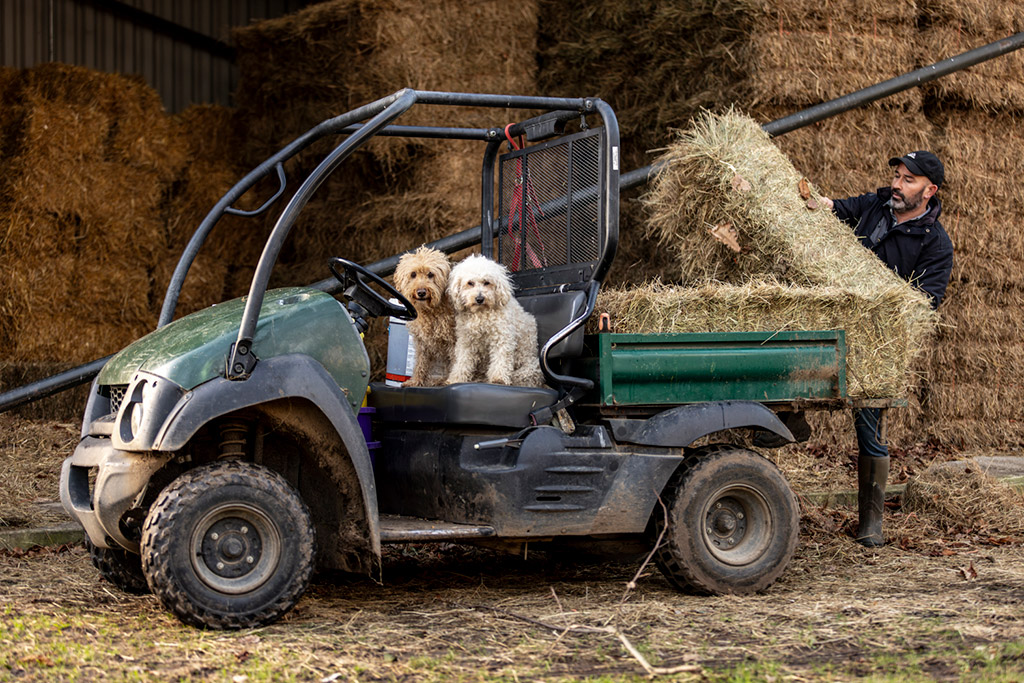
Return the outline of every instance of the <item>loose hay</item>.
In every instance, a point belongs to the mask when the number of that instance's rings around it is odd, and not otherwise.
[[[903,511],[916,515],[914,522],[919,528],[922,523],[937,529],[945,535],[953,532],[992,535],[1019,535],[1024,533],[1024,492],[990,475],[975,461],[967,460],[962,467],[951,466],[933,467],[909,481],[903,499]]]

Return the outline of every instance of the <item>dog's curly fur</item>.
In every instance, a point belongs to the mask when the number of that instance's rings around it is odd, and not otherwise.
[[[402,255],[394,274],[395,286],[401,294],[411,301],[419,315],[407,325],[415,350],[415,362],[413,374],[402,386],[439,386],[444,384],[451,370],[455,343],[455,321],[453,305],[445,293],[452,266],[444,253],[422,245],[417,251]]]
[[[544,386],[538,356],[537,327],[535,318],[524,310],[514,297],[506,267],[475,253],[453,267],[448,285],[448,294],[455,308],[456,338],[454,360],[448,383],[483,381],[495,384],[523,386]]]

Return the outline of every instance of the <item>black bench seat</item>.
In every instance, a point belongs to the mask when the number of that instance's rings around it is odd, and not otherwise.
[[[376,410],[375,419],[386,422],[479,425],[520,428],[531,426],[530,412],[552,405],[558,398],[558,392],[548,388],[509,386],[481,383],[462,383],[439,387],[394,387],[379,383],[372,383],[367,403]]]

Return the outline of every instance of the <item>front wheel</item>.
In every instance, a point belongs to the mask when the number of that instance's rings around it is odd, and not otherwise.
[[[297,493],[279,474],[263,467],[239,461],[221,461],[185,472],[160,493],[146,518],[141,541],[142,563],[149,585],[165,607],[185,623],[199,627],[222,629],[257,627],[274,621],[293,607],[307,587],[314,565],[315,548],[313,527],[309,511]]]
[[[793,492],[776,466],[755,452],[727,445],[716,445],[699,449],[689,456],[670,480],[663,494],[668,513],[666,519],[660,508],[656,513],[656,529],[659,534],[664,530],[664,538],[655,555],[659,568],[676,587],[714,594],[750,594],[767,588],[783,573],[794,555],[799,533],[799,508]]]
[[[141,564],[140,556],[122,549],[101,548],[93,544],[87,535],[85,541],[85,547],[89,553],[92,564],[98,569],[103,577],[121,590],[134,595],[143,595],[150,592]]]

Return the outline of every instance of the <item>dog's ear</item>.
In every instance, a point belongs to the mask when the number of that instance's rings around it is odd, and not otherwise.
[[[396,288],[401,289],[409,279],[409,272],[410,268],[409,263],[411,260],[411,254],[405,254],[400,258],[393,275],[393,280]]]
[[[457,310],[462,310],[463,308],[459,294],[463,286],[463,281],[462,270],[458,268],[453,268],[450,273],[451,277],[448,280],[446,291],[449,299]]]
[[[502,268],[495,273],[494,283],[496,302],[501,307],[507,306],[513,297],[513,288],[506,269]]]
[[[452,269],[452,265],[448,259],[445,257],[438,260],[437,266],[440,276],[446,283],[450,277]]]

